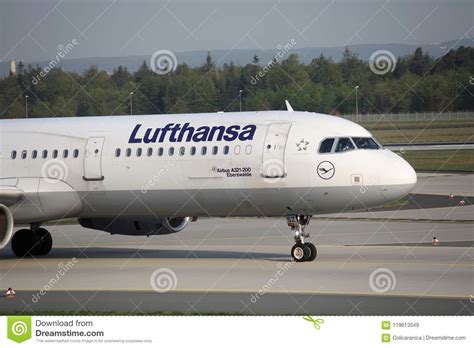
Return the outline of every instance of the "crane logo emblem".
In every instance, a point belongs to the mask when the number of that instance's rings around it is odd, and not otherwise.
[[[324,161],[318,164],[317,171],[318,176],[322,179],[327,180],[331,179],[334,176],[335,172],[335,168],[333,164],[328,161]]]

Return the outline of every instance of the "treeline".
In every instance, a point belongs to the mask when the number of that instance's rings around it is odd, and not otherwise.
[[[356,106],[355,86],[359,86],[357,92],[359,113],[440,112],[467,110],[474,110],[474,47],[460,47],[435,60],[418,48],[413,54],[390,62],[388,73],[374,73],[374,67],[346,48],[340,63],[320,55],[308,64],[300,63],[297,55],[291,54],[279,61],[261,62],[256,55],[252,62],[242,67],[230,63],[218,67],[209,55],[201,67],[192,68],[185,64],[179,64],[174,71],[163,75],[153,73],[145,62],[136,73],[131,73],[124,67],[120,66],[110,74],[92,66],[82,74],[66,72],[59,68],[53,68],[46,73],[41,67],[25,67],[20,62],[16,75],[6,76],[0,80],[0,118],[25,118],[26,101],[29,117],[106,115],[128,115],[133,105],[133,114],[148,114],[229,111],[248,110],[284,109],[284,99],[289,100],[295,109],[334,114],[355,114]],[[379,70],[388,67],[381,65]]]

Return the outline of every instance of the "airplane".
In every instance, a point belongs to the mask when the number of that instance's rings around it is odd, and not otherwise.
[[[406,196],[418,181],[415,171],[402,157],[386,149],[363,127],[341,117],[295,110],[286,102],[287,110],[271,111],[187,114],[17,119],[0,120],[0,250],[10,243],[13,253],[18,257],[47,255],[54,245],[51,235],[42,225],[51,220],[76,218],[81,226],[114,234],[148,236],[181,232],[190,222],[202,217],[285,217],[296,242],[289,253],[296,262],[313,261],[317,255],[316,245],[307,241],[309,235],[305,230],[313,215],[366,209],[379,206]],[[29,226],[13,233],[15,226]]]

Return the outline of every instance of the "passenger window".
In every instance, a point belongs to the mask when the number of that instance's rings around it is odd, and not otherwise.
[[[136,155],[137,157],[141,157],[142,153],[142,148],[137,148],[136,151]]]
[[[33,150],[31,155],[32,157],[32,159],[36,159],[38,154],[38,151],[37,150]]]
[[[170,147],[168,151],[169,156],[173,156],[174,154],[174,147]]]
[[[11,159],[16,159],[17,155],[17,150],[16,152],[15,150],[11,152]]]
[[[240,155],[240,145],[236,145],[234,148],[234,154],[238,155],[239,153]]]
[[[164,152],[162,147],[158,148],[158,155],[160,158],[163,154],[163,152]]]
[[[43,150],[42,153],[42,158],[45,159],[48,157],[48,150]]]
[[[185,154],[185,147],[180,147],[179,151],[179,155],[182,156]]]
[[[121,149],[119,148],[118,147],[115,151],[115,157],[120,157],[121,153]]]
[[[193,146],[190,148],[190,155],[193,156],[196,154],[196,148],[197,147]]]
[[[147,149],[147,155],[148,157],[152,156],[153,152],[153,150],[151,147]]]
[[[252,147],[251,145],[247,145],[245,149],[245,152],[248,156],[249,153],[250,155],[252,151]]]
[[[358,138],[353,137],[352,139],[358,149],[378,149],[380,148],[378,144],[376,143],[374,139],[367,137],[356,137]]]
[[[27,151],[25,150],[23,150],[21,154],[21,158],[24,159],[26,159],[27,155]]]
[[[335,139],[333,138],[329,138],[322,141],[322,142],[319,149],[319,153],[330,153],[332,149]]]
[[[212,154],[215,155],[218,153],[218,147],[217,146],[213,146],[212,150]]]
[[[226,145],[223,147],[223,154],[226,155],[229,153],[229,147],[230,146]]]
[[[67,158],[68,156],[68,151],[69,150],[65,149],[63,151],[63,158]]]
[[[76,158],[79,156],[79,150],[77,149],[76,148],[73,152],[73,157]]]
[[[53,158],[57,158],[58,156],[58,151],[56,148],[54,151],[53,149],[52,156]]]
[[[350,138],[340,138],[338,141],[335,152],[343,152],[347,151],[352,150],[355,148]]]
[[[127,148],[126,151],[126,157],[131,157],[132,150],[130,149],[132,148]]]
[[[201,155],[206,155],[207,151],[207,147],[205,146],[204,145],[201,149]]]

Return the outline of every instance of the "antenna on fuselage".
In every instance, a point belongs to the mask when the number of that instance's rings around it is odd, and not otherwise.
[[[294,111],[292,107],[288,101],[289,100],[285,100],[285,104],[286,104],[287,111],[293,112]]]

